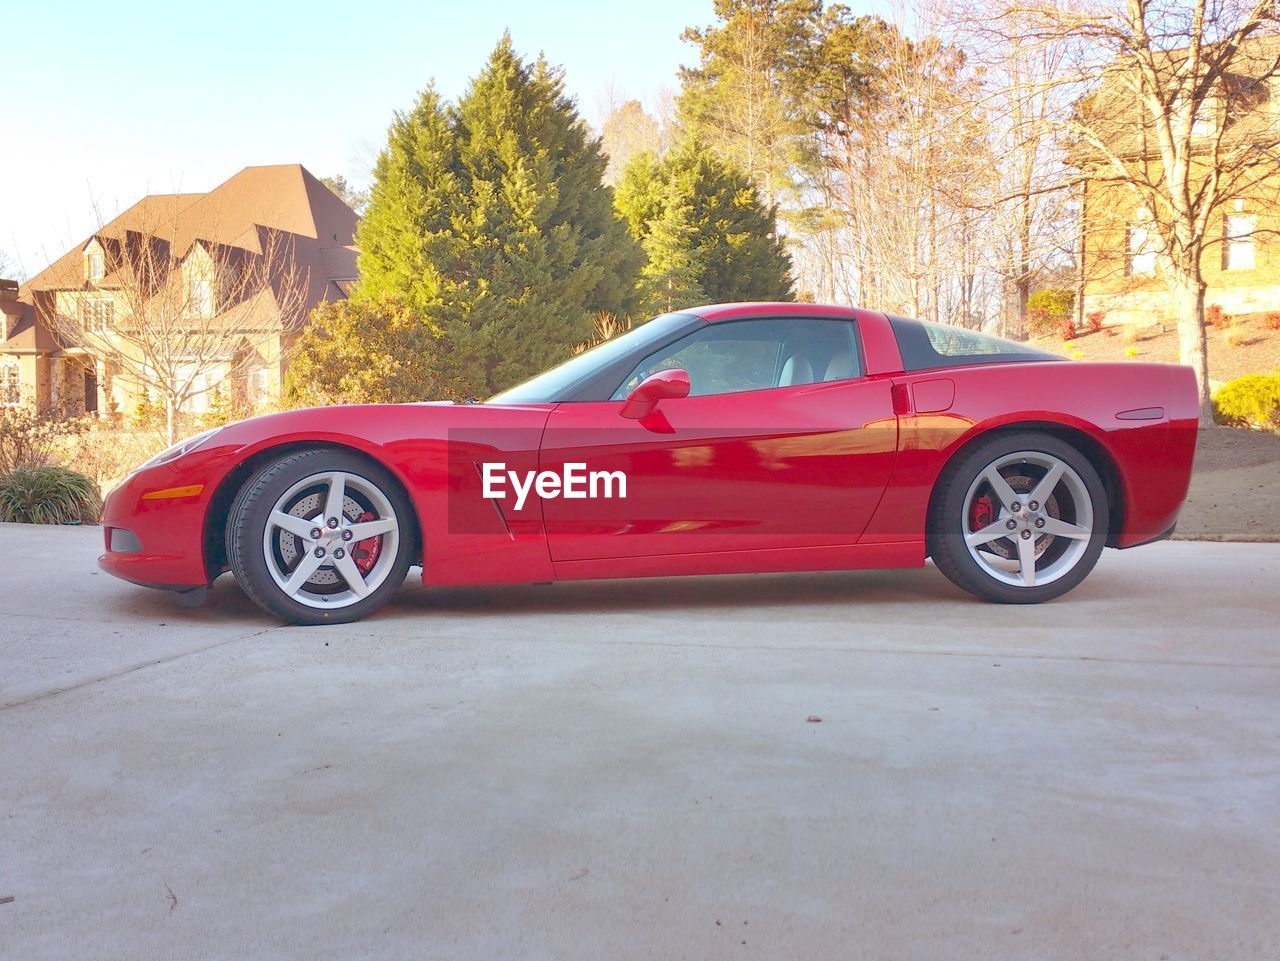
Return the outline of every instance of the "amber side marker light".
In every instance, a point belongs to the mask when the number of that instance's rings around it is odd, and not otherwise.
[[[179,498],[199,495],[203,490],[204,484],[197,484],[150,491],[142,495],[142,500],[154,500]]]

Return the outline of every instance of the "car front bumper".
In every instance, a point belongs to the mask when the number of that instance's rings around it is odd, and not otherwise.
[[[183,469],[181,477],[169,464],[134,473],[109,494],[103,509],[102,519],[105,552],[98,559],[101,570],[138,585],[165,589],[186,590],[207,585],[212,579],[206,568],[203,547],[204,540],[203,523],[215,485]]]

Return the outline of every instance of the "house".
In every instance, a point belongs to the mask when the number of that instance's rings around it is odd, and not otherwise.
[[[1208,177],[1215,158],[1251,149],[1260,160],[1257,169],[1233,165],[1238,184],[1208,224],[1209,244],[1200,266],[1207,286],[1205,305],[1218,305],[1228,314],[1254,314],[1280,310],[1280,168],[1273,159],[1280,142],[1280,79],[1274,75],[1280,37],[1255,37],[1240,50],[1229,74],[1192,119],[1193,159]],[[1129,185],[1108,180],[1109,166],[1095,147],[1081,147],[1071,153],[1071,163],[1082,171],[1078,249],[1078,320],[1095,311],[1105,311],[1108,322],[1142,326],[1159,323],[1171,326],[1175,319],[1170,291],[1165,281],[1154,218],[1162,214],[1147,209]],[[1163,176],[1159,153],[1134,101],[1122,83],[1113,80],[1104,84],[1091,108],[1100,134],[1131,171],[1140,171],[1150,182],[1159,183]],[[1168,55],[1175,63],[1178,50]]]
[[[166,365],[181,374],[188,363],[183,411],[204,412],[220,393],[260,404],[280,396],[289,352],[313,306],[345,297],[356,276],[355,213],[304,167],[293,165],[247,167],[208,193],[148,195],[20,286],[0,280],[0,404],[32,404],[42,410],[121,416],[152,396],[137,372],[150,370],[145,348],[156,341],[157,312],[146,306],[181,288],[182,301],[171,299],[162,324],[174,332],[161,345],[175,352]],[[256,289],[237,287],[233,277],[262,278]],[[211,341],[223,355],[208,355]]]

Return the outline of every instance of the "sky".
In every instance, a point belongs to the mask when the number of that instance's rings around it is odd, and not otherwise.
[[[608,92],[656,105],[664,89],[675,90],[677,67],[697,60],[692,46],[679,40],[683,28],[712,22],[712,0],[630,0],[488,0],[482,3],[433,0],[357,3],[225,0],[212,4],[116,0],[0,0],[0,17],[6,41],[0,133],[0,249],[30,277],[146,193],[205,192],[247,165],[301,163],[317,176],[339,175],[365,183],[394,111],[410,107],[416,92],[433,80],[444,96],[457,97],[508,27],[517,50],[531,57],[541,52],[565,69],[567,89],[588,121],[598,125]]]

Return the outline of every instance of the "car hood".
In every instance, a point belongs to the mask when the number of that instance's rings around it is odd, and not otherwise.
[[[531,421],[550,412],[556,404],[499,405],[493,404],[461,404],[449,401],[395,404],[340,405],[297,409],[262,415],[229,424],[218,433],[213,446],[254,447],[273,440],[288,441],[295,438],[362,437],[373,443],[412,436],[438,435],[452,428],[526,425]]]

